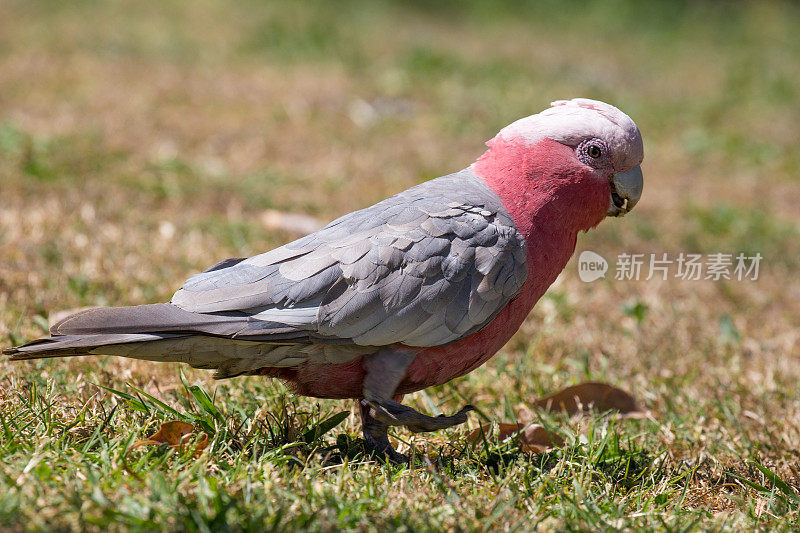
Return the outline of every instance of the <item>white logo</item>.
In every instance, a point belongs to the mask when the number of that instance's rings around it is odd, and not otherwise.
[[[604,277],[608,269],[608,262],[601,256],[594,252],[586,250],[581,253],[578,260],[578,272],[580,279],[584,282],[591,282]]]

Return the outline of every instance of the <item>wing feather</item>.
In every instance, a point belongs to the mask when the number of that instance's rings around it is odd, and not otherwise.
[[[438,345],[450,343],[483,328],[521,290],[527,275],[525,242],[498,197],[468,169],[459,173],[426,182],[366,209],[341,217],[317,232],[272,251],[248,259],[223,262],[203,273],[192,276],[174,296],[171,303],[193,313],[242,312],[251,318],[240,337],[267,335],[270,330],[285,332],[292,328],[313,338],[370,346],[404,343],[410,345]]]

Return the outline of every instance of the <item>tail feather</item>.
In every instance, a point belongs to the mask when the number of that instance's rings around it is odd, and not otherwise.
[[[57,335],[49,338],[39,339],[24,345],[4,350],[3,354],[10,355],[10,360],[25,360],[86,355],[110,355],[159,362],[178,362],[187,363],[196,368],[216,370],[214,377],[220,379],[253,372],[266,367],[288,367],[298,365],[308,360],[311,355],[308,351],[311,345],[271,343],[185,333],[158,333],[149,334]]]
[[[349,361],[365,352],[369,348],[332,344],[319,344],[306,333],[288,325],[255,320],[245,313],[191,313],[171,304],[154,304],[138,306],[88,309],[69,316],[55,324],[51,329],[51,337],[36,340],[21,346],[10,348],[3,351],[12,360],[20,360],[87,355],[112,355],[161,362],[184,362],[195,367],[216,370],[214,377],[220,379],[254,372],[267,367],[294,367],[310,360],[328,363],[340,363]]]
[[[242,313],[193,313],[168,303],[124,307],[104,307],[85,310],[66,317],[51,327],[51,335],[100,334],[123,334],[187,331],[225,336],[232,336],[247,328],[252,319],[249,315]]]
[[[86,335],[60,335],[52,337],[38,339],[23,345],[3,350],[2,354],[9,355],[11,360],[22,360],[95,354],[97,349],[104,346],[108,346],[156,341],[187,336],[179,334],[165,333],[163,334],[108,334]]]

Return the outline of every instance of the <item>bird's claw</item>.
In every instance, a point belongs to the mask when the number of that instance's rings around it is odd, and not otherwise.
[[[411,461],[407,455],[397,452],[391,445],[386,437],[382,438],[377,438],[366,434],[364,438],[364,443],[367,453],[380,459],[388,459],[389,462],[395,464],[407,464]]]
[[[437,431],[467,422],[467,413],[474,410],[473,406],[467,405],[452,416],[441,415],[433,417],[420,413],[412,408],[391,400],[364,400],[369,407],[369,414],[375,419],[389,426],[402,426],[415,433]]]

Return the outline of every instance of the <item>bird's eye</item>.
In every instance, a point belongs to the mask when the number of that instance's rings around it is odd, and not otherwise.
[[[602,153],[601,149],[598,146],[594,145],[590,145],[587,150],[587,154],[593,159],[597,159],[601,157]]]

